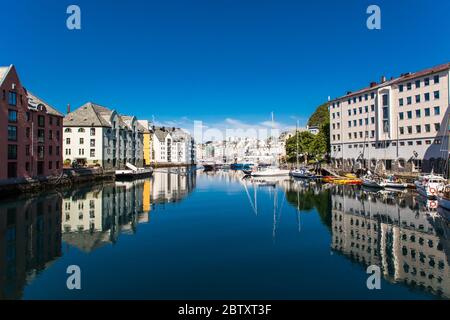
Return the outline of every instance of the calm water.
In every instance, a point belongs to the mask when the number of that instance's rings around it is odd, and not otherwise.
[[[217,298],[278,299],[430,299],[450,297],[450,225],[433,209],[434,203],[424,201],[412,194],[366,193],[356,187],[338,187],[310,185],[288,179],[275,181],[275,186],[259,181],[243,180],[240,173],[229,172],[181,174],[158,172],[151,179],[120,183],[109,183],[72,190],[65,190],[0,202],[0,299],[85,299],[108,298],[159,299],[213,299]],[[381,290],[368,290],[366,286],[366,267],[373,264],[380,265],[382,272]],[[80,265],[82,290],[68,290],[66,286],[68,265]]]

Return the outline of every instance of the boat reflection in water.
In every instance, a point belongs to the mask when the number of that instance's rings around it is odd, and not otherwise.
[[[450,298],[450,271],[449,267],[450,247],[450,231],[448,222],[437,213],[435,200],[426,200],[410,192],[394,193],[371,193],[362,191],[359,187],[341,186],[332,188],[332,249],[365,266],[377,265],[381,268],[384,278],[391,282],[400,283],[427,291],[445,298]]]
[[[35,279],[39,274],[50,266],[61,254],[61,195],[55,192],[37,197],[21,197],[13,201],[1,200],[0,205],[0,299],[18,299],[22,297],[24,287]]]

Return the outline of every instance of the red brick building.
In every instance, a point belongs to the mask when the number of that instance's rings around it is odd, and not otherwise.
[[[0,183],[6,179],[10,182],[20,182],[27,178],[52,176],[60,175],[62,171],[62,123],[63,115],[44,101],[29,92],[22,86],[15,67],[12,65],[8,67],[0,67],[0,164]]]

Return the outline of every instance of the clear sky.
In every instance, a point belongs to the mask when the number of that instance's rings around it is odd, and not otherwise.
[[[335,97],[367,85],[371,81],[379,81],[380,75],[395,76],[450,61],[450,1],[409,0],[381,1],[221,0],[165,0],[153,1],[75,0],[71,1],[1,0],[0,22],[1,36],[0,65],[15,64],[25,86],[64,113],[69,102],[74,109],[89,100],[141,118],[155,119],[159,122],[187,127],[192,120],[201,120],[211,126],[250,124],[264,125],[274,110],[276,120],[282,126],[293,126],[298,118],[303,125],[316,106],[326,101],[328,96]],[[81,30],[67,30],[66,25],[66,9],[71,3],[81,7]],[[366,29],[366,9],[372,3],[381,7],[381,30]]]

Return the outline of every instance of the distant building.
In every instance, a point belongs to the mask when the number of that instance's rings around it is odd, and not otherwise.
[[[194,140],[190,134],[178,128],[156,127],[152,128],[153,135],[152,139],[153,153],[153,157],[152,162],[156,164],[190,165],[195,164],[196,156],[196,152]]]
[[[83,165],[98,165],[106,169],[111,169],[124,168],[127,162],[140,167],[143,165],[143,131],[138,129],[138,123],[136,117],[119,115],[115,110],[111,110],[103,106],[89,102],[67,115],[64,119],[64,141],[63,145],[65,162],[72,162],[74,160]]]
[[[380,83],[373,82],[366,88],[353,92],[349,92],[345,95],[329,102],[330,118],[330,130],[331,156],[334,166],[348,170],[364,167],[373,171],[414,172],[425,171],[442,172],[448,159],[449,145],[449,93],[450,81],[449,74],[450,62],[439,66],[412,73],[406,73],[397,78],[387,80],[383,76]]]
[[[0,180],[8,180],[13,183],[22,181],[28,178],[60,175],[62,171],[62,157],[61,153],[62,143],[62,119],[63,115],[50,105],[28,91],[21,83],[16,68],[12,65],[8,67],[0,67],[0,128],[5,131],[0,135],[0,159],[2,159],[0,169]]]
[[[320,132],[320,130],[318,126],[307,126],[307,129],[311,134],[316,135]]]

